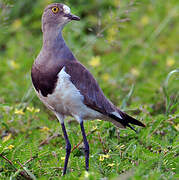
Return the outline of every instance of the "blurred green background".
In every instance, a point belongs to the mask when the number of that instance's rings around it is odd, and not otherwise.
[[[71,117],[66,120],[71,143],[74,148],[70,159],[69,172],[64,179],[97,179],[104,178],[111,179],[115,178],[128,179],[178,179],[177,166],[179,162],[178,155],[179,151],[177,142],[178,138],[179,100],[178,102],[179,87],[179,0],[173,0],[145,0],[141,1],[137,0],[71,0],[61,1],[55,0],[68,5],[73,13],[81,17],[81,21],[69,23],[64,29],[63,34],[66,42],[75,55],[92,73],[98,81],[106,96],[117,106],[145,123],[146,129],[136,128],[140,133],[136,134],[130,130],[119,130],[109,123],[100,121],[87,122],[85,125],[91,149],[90,166],[90,173],[85,173],[84,168],[83,146],[75,147],[82,139],[78,124]],[[30,70],[33,62],[42,47],[41,16],[45,6],[55,1],[47,0],[15,0],[0,0],[0,138],[0,179],[12,178],[17,179],[23,179],[22,171],[32,178],[45,179],[57,179],[61,176],[65,152],[65,143],[62,136],[61,128],[55,118],[42,104],[35,95],[31,85]],[[7,157],[13,164],[9,164],[3,157]],[[19,162],[26,168],[24,171]]]

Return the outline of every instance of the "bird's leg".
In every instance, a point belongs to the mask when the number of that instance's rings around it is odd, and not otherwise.
[[[67,174],[66,173],[68,162],[71,151],[71,145],[69,140],[68,137],[64,123],[64,122],[61,123],[62,129],[66,143],[66,153],[64,167],[63,171],[63,175]]]
[[[84,145],[85,149],[85,157],[86,171],[90,170],[89,169],[89,145],[87,140],[85,131],[83,123],[83,121],[81,121],[80,124],[82,134],[83,138]]]

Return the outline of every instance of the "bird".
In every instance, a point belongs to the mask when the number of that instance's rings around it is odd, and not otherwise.
[[[62,30],[66,24],[72,21],[80,21],[81,18],[71,13],[71,9],[67,5],[60,3],[54,3],[47,6],[44,10],[42,17],[42,24],[43,44],[39,53],[32,66],[31,73],[31,77],[33,86],[37,95],[47,108],[52,111],[60,123],[66,144],[66,152],[63,173],[64,176],[67,171],[67,167],[71,150],[71,146],[64,122],[66,116],[74,117],[80,125],[84,145],[85,163],[85,168],[87,172],[89,169],[89,146],[86,135],[84,125],[84,121],[89,120],[101,119],[102,120],[111,122],[116,126],[120,128],[124,128],[128,127],[135,130],[130,124],[146,127],[143,123],[123,112],[108,99],[105,96],[102,90],[93,76],[85,66],[81,64],[73,54],[67,45],[62,35]]]

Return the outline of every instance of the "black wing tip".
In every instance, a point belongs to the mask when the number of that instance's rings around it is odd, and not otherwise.
[[[140,121],[132,117],[127,114],[122,112],[121,114],[125,121],[126,121],[127,125],[128,123],[136,125],[143,127],[146,127],[146,125]]]
[[[146,125],[132,117],[127,114],[123,112],[119,111],[119,113],[123,119],[121,119],[113,114],[109,114],[108,116],[120,123],[125,127],[127,126],[128,127],[137,133],[139,133],[129,124],[137,125],[142,127],[146,127]]]

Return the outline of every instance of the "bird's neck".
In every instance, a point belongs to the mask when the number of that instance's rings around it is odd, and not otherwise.
[[[48,31],[44,31],[43,34],[43,46],[41,52],[45,52],[46,55],[47,53],[50,57],[54,56],[56,61],[67,59],[65,60],[76,60],[76,59],[71,51],[66,44],[63,38],[62,33],[62,28],[57,30],[51,29],[49,27]]]
[[[66,46],[65,42],[62,35],[62,29],[60,29],[58,30],[49,28],[48,31],[44,31],[43,34],[43,48],[45,48],[45,50],[50,50],[57,49],[59,50]]]
[[[44,52],[50,56],[55,56],[58,61],[61,59],[64,60],[64,59],[71,60],[76,60],[76,59],[73,54],[68,47],[65,42],[62,35],[62,30],[63,28],[56,30],[53,28],[48,28],[48,31],[44,31],[43,34],[43,43],[42,52]]]

